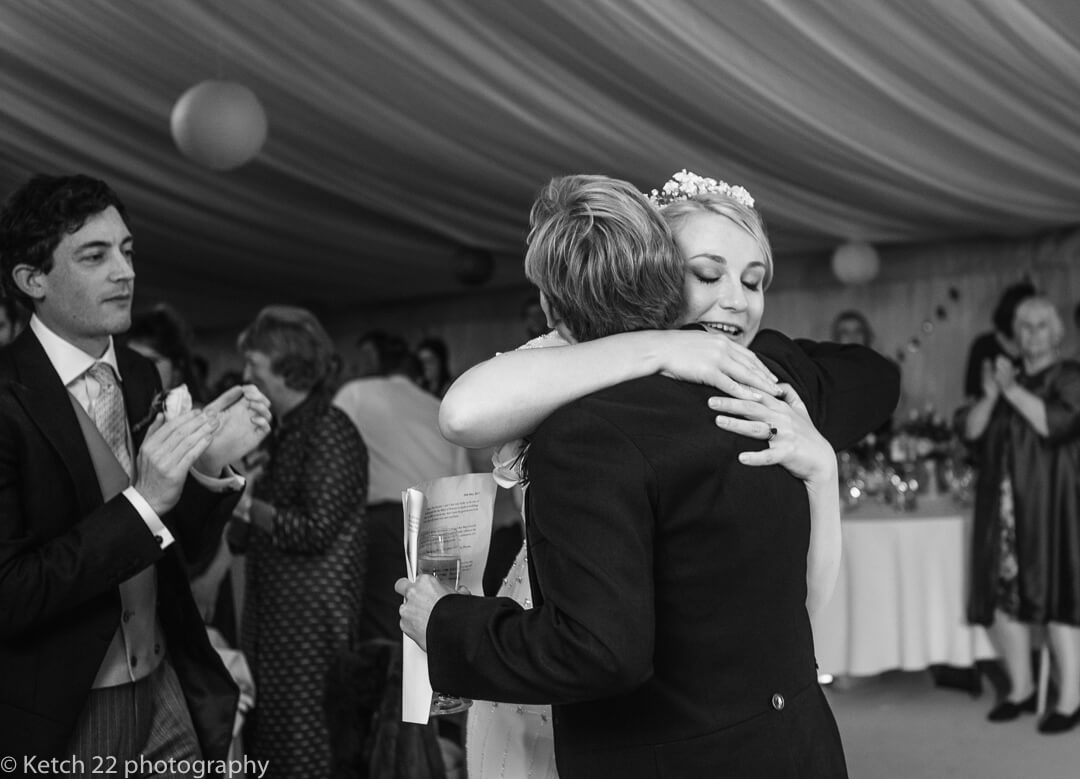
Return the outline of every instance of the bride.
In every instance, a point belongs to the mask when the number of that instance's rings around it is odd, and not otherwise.
[[[824,407],[813,411],[823,430],[814,429],[808,409],[788,385],[780,386],[752,349],[789,348],[792,342],[773,332],[756,341],[764,306],[764,291],[772,277],[772,255],[762,221],[746,190],[682,171],[651,197],[670,227],[686,263],[682,324],[698,324],[706,331],[642,331],[572,344],[555,331],[473,367],[453,385],[443,401],[440,419],[445,437],[465,447],[487,447],[503,441],[494,458],[496,480],[503,486],[519,486],[527,436],[556,408],[597,390],[656,372],[717,387],[727,395],[710,399],[719,426],[745,436],[769,441],[768,449],[740,454],[741,463],[752,466],[781,465],[804,482],[811,510],[811,532],[807,563],[807,609],[812,613],[829,599],[838,571],[840,555],[839,503],[834,448],[842,448],[860,439],[892,411],[886,386],[892,373],[885,360],[869,349],[797,342],[818,369]],[[469,714],[466,747],[469,777],[556,777],[550,707],[477,701]],[[524,543],[498,594],[531,608],[527,552]],[[726,253],[726,245],[739,242],[755,244],[766,264],[739,266],[739,252]],[[731,309],[745,312],[749,325],[741,331],[715,325]],[[852,394],[858,394],[863,403],[851,404]]]

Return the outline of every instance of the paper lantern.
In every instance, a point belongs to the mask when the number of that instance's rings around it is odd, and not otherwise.
[[[862,242],[849,242],[837,248],[832,257],[832,269],[835,276],[844,284],[855,285],[867,283],[877,276],[880,266],[879,256],[876,250],[872,245]]]
[[[178,148],[185,156],[210,169],[221,171],[233,169],[251,160],[260,150],[266,140],[268,127],[266,113],[254,93],[247,87],[233,82],[206,80],[186,91],[175,104],[171,117],[171,132]]]
[[[491,279],[494,273],[494,257],[488,250],[473,248],[461,248],[455,254],[454,261],[456,278],[465,285],[474,286],[482,285]]]

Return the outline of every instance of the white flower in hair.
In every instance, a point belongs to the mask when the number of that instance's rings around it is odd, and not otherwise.
[[[701,176],[683,169],[675,174],[665,183],[660,191],[653,189],[648,198],[658,208],[676,202],[689,199],[701,194],[717,194],[728,197],[747,207],[754,207],[754,199],[746,189],[740,186],[734,186],[715,179]]]

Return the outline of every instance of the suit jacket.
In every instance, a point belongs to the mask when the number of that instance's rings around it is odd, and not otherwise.
[[[552,704],[557,760],[561,776],[844,776],[846,772],[837,727],[817,685],[811,629],[805,606],[809,510],[804,485],[781,467],[753,468],[738,464],[737,453],[767,445],[717,429],[706,401],[714,389],[653,375],[592,394],[557,411],[535,432],[528,457],[527,530],[534,609],[524,611],[509,599],[448,596],[436,603],[427,630],[431,682],[439,691],[487,700]],[[819,428],[837,445],[872,430],[893,411],[899,393],[898,373],[889,361],[862,347],[797,346],[776,333],[757,345],[777,358],[769,367],[795,385]]]
[[[189,478],[178,505],[162,519],[178,541],[162,551],[131,503],[120,494],[105,503],[69,394],[30,328],[0,354],[0,754],[58,755],[67,743],[120,619],[119,583],[150,565],[157,566],[158,616],[167,640],[169,658],[181,682],[205,758],[224,759],[230,742],[238,689],[211,645],[188,586],[182,547],[191,548],[202,540],[200,530],[214,511],[231,511],[239,495],[214,494]],[[160,383],[154,364],[124,347],[116,349],[129,425],[146,415]],[[133,442],[136,453],[142,437]]]

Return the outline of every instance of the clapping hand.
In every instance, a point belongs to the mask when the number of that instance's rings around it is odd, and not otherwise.
[[[258,446],[270,431],[271,410],[269,400],[252,384],[230,388],[204,408],[206,414],[216,416],[219,424],[214,437],[196,465],[197,470],[208,476],[217,477],[225,467],[235,462]]]
[[[159,516],[171,509],[177,502],[189,471],[198,458],[203,457],[220,425],[219,417],[199,410],[190,410],[167,422],[163,413],[158,413],[151,424],[137,454],[136,480],[133,486]]]
[[[1015,383],[1017,371],[1015,365],[1008,358],[1003,355],[998,355],[993,366],[993,374],[994,380],[1002,392],[1007,392]]]

